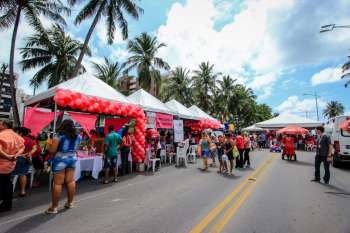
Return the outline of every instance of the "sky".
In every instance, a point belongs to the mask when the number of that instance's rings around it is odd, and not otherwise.
[[[322,112],[328,102],[334,100],[341,102],[345,107],[345,111],[350,114],[350,89],[344,87],[345,81],[340,79],[342,72],[341,67],[350,54],[350,29],[336,29],[331,32],[319,33],[320,27],[325,24],[350,25],[350,0],[321,0],[317,1],[301,0],[157,0],[141,0],[139,4],[144,9],[144,13],[138,21],[129,18],[129,38],[133,38],[144,31],[158,37],[159,41],[164,43],[168,46],[161,49],[158,55],[168,62],[172,68],[180,66],[195,70],[201,62],[208,61],[215,65],[215,70],[233,78],[253,89],[258,97],[258,102],[268,104],[275,113],[291,113],[316,119],[315,98],[311,95],[303,95],[317,93],[320,117],[323,120]],[[127,58],[126,42],[121,39],[120,31],[116,32],[114,45],[107,45],[105,24],[102,20],[97,26],[90,44],[93,55],[85,58],[83,63],[89,72],[94,72],[91,62],[102,62],[104,56],[122,62]],[[91,21],[87,21],[77,26],[73,24],[73,18],[82,6],[75,6],[72,10],[72,17],[67,19],[68,23],[66,30],[71,36],[82,41],[86,34]],[[11,30],[0,31],[1,45],[0,62],[7,62],[10,48]],[[16,64],[16,72],[20,75],[19,86],[31,95],[32,89],[29,85],[29,80],[37,70],[22,72],[20,66]],[[17,41],[17,47],[24,47],[24,38],[32,34],[33,30],[22,20]],[[43,24],[50,28],[50,23],[43,18]],[[16,62],[20,61],[20,54],[16,50]],[[39,90],[45,90],[47,86],[43,85]]]

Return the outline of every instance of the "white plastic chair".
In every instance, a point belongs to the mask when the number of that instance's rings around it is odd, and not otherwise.
[[[159,161],[160,163],[160,159],[158,158],[152,158],[152,153],[150,149],[149,149],[146,151],[147,155],[147,169],[149,169],[152,165],[152,170],[154,174],[155,170],[156,162]],[[161,163],[160,166],[161,168]]]
[[[160,154],[161,163],[162,161],[165,165],[166,161],[166,156],[167,158],[166,153],[166,149],[161,149]]]
[[[185,165],[187,168],[187,154],[186,156],[187,149],[184,147],[185,148],[177,147],[176,160],[176,164],[178,168],[180,159],[184,159]]]
[[[188,155],[187,153],[188,160],[189,162],[196,163],[196,156],[197,158],[196,153],[197,149],[197,145],[191,145],[189,151]]]

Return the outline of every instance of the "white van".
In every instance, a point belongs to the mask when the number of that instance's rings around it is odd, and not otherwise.
[[[325,132],[330,135],[334,149],[333,166],[336,167],[340,164],[338,163],[349,162],[350,164],[350,133],[341,129],[340,130],[340,126],[345,120],[350,119],[350,116],[337,116],[329,121],[325,126]]]

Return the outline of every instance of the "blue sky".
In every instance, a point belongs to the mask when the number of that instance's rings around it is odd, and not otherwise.
[[[341,72],[340,67],[346,60],[349,53],[350,43],[350,30],[337,30],[328,33],[320,34],[319,29],[321,25],[332,23],[341,24],[350,24],[350,0],[320,1],[290,0],[251,0],[247,1],[225,0],[143,0],[139,3],[145,12],[141,17],[139,21],[129,20],[129,34],[131,39],[142,32],[148,32],[158,37],[159,41],[166,43],[167,47],[161,50],[159,55],[169,62],[172,67],[181,66],[194,70],[201,61],[208,61],[214,64],[217,70],[232,77],[254,89],[258,97],[259,102],[266,103],[272,107],[274,112],[288,112],[312,118],[316,117],[315,106],[313,97],[303,95],[303,93],[314,93],[316,90],[319,96],[320,114],[328,101],[336,100],[344,104],[346,108],[346,112],[350,112],[349,94],[350,90],[344,87],[345,80],[340,80]],[[122,61],[129,55],[125,49],[126,42],[121,40],[120,33],[116,31],[116,42],[111,46],[107,45],[106,40],[104,22],[100,22],[95,31],[94,36],[90,44],[94,56],[83,61],[89,72],[93,72],[90,61],[101,62],[104,56]],[[79,26],[72,25],[72,19],[68,19],[69,25],[65,30],[78,40],[84,38],[90,22],[86,22]],[[11,34],[11,30],[0,32],[0,37],[4,46],[3,51],[0,55],[0,62],[7,61]],[[20,73],[20,67],[16,66],[21,78],[19,84],[28,94],[32,91],[28,85],[28,81],[35,71]],[[17,45],[21,47],[24,43],[23,38],[34,32],[22,22]],[[72,15],[75,16],[79,8],[79,5],[73,9]],[[17,51],[16,60],[20,58]],[[40,90],[46,89],[45,84]],[[49,21],[44,24],[50,26]]]

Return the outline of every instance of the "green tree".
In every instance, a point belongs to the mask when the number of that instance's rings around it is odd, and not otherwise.
[[[123,39],[128,39],[128,23],[124,15],[126,13],[135,19],[139,19],[139,15],[143,13],[143,9],[136,4],[136,0],[88,0],[86,4],[78,14],[75,19],[75,24],[79,24],[85,20],[92,18],[94,19],[91,24],[88,32],[85,38],[83,49],[82,49],[77,62],[75,70],[75,74],[77,74],[81,65],[84,56],[88,47],[89,42],[91,38],[93,32],[97,24],[101,19],[104,16],[106,19],[107,35],[108,43],[112,44],[114,40],[114,35],[118,25],[121,30],[122,35]],[[72,5],[83,1],[77,0],[67,0]]]
[[[83,49],[83,44],[78,41],[73,39],[68,35],[66,35],[63,29],[56,24],[53,28],[44,32],[38,32],[32,36],[27,38],[25,47],[20,49],[23,60],[20,63],[22,67],[23,71],[40,67],[41,69],[35,74],[31,80],[31,85],[35,88],[41,85],[44,81],[48,81],[48,86],[49,88],[57,85],[62,82],[67,80],[73,73],[79,52]],[[81,73],[86,71],[83,66],[80,71]],[[90,56],[90,51],[88,48],[88,53]]]
[[[229,75],[225,75],[227,76],[223,76],[222,80],[218,80],[218,84],[219,84],[217,92],[218,92],[217,100],[215,105],[214,110],[216,105],[221,112],[220,116],[221,115],[224,121],[230,120],[229,119],[231,114],[230,111],[229,107],[229,103],[233,95],[233,91],[235,86],[236,79],[232,79]]]
[[[132,70],[136,70],[139,78],[139,83],[142,88],[148,91],[152,94],[156,96],[160,86],[161,81],[161,77],[159,69],[169,70],[170,68],[169,64],[161,58],[157,56],[159,49],[166,46],[166,44],[158,42],[157,37],[152,37],[146,33],[142,33],[141,35],[132,40],[128,42],[127,46],[130,56],[124,65],[126,73]]]
[[[52,0],[0,0],[0,10],[1,14],[0,19],[0,29],[4,29],[9,28],[13,26],[13,31],[12,36],[10,53],[9,66],[10,83],[12,95],[11,95],[14,123],[17,127],[20,124],[17,104],[16,97],[15,78],[14,73],[14,58],[16,43],[17,34],[20,23],[21,18],[24,18],[28,24],[36,30],[42,32],[45,30],[40,20],[39,16],[42,15],[58,23],[65,24],[65,19],[60,15],[63,13],[70,14],[69,8],[65,7],[60,0],[50,1]]]
[[[329,119],[340,115],[343,115],[344,113],[345,108],[344,105],[337,101],[330,101],[327,105],[323,112],[323,115]]]
[[[188,69],[180,67],[176,67],[175,70],[171,71],[170,76],[165,80],[164,85],[162,92],[162,100],[166,102],[167,101],[171,99],[175,99],[181,103],[185,105],[189,106],[194,103],[193,102],[191,90],[190,85],[191,85],[190,72]]]
[[[194,95],[194,98],[199,107],[203,109],[205,111],[209,111],[211,107],[211,103],[213,98],[213,94],[215,90],[216,86],[216,80],[220,73],[218,73],[214,72],[214,65],[212,65],[208,62],[203,62],[199,65],[199,69],[194,71],[194,75],[192,78],[193,85],[192,87]]]
[[[104,62],[103,64],[93,63],[96,72],[96,76],[103,81],[112,87],[118,90],[119,89],[119,83],[118,79],[119,79],[122,73],[122,66],[116,60],[114,63],[108,59],[109,58],[104,57]]]

